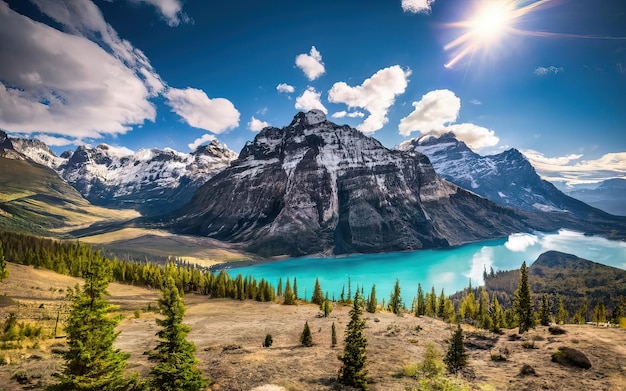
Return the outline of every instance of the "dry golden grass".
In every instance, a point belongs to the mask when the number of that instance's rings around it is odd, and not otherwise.
[[[322,318],[316,305],[304,304],[294,306],[223,299],[214,299],[190,294],[185,297],[187,312],[185,322],[193,328],[188,338],[196,343],[200,369],[213,380],[211,390],[250,390],[270,384],[289,390],[333,390],[342,389],[335,381],[340,365],[337,357],[342,351],[343,332],[349,320],[347,307],[336,306],[328,318]],[[545,327],[538,327],[523,336],[526,341],[535,341],[536,350],[522,348],[523,340],[509,340],[516,330],[507,330],[504,335],[498,336],[464,327],[468,338],[480,342],[482,336],[496,340],[492,349],[470,349],[469,367],[476,377],[467,381],[477,390],[626,390],[626,330],[589,326],[565,325],[566,335],[551,336]],[[404,365],[420,361],[426,343],[433,342],[443,354],[451,331],[450,325],[427,317],[417,318],[409,314],[399,317],[389,313],[363,314],[367,320],[365,333],[368,341],[368,367],[371,390],[400,390],[417,385],[416,379],[397,377]],[[148,303],[154,303],[158,296],[157,292],[134,287],[110,284],[111,301],[120,306],[126,317],[120,325],[116,346],[131,354],[128,367],[147,376],[151,364],[144,353],[155,347],[157,327],[154,313],[142,312],[138,319],[133,316],[134,309],[145,309]],[[0,390],[20,390],[24,388],[10,377],[20,371],[36,375],[34,389],[51,381],[50,374],[62,367],[60,356],[51,354],[51,349],[63,349],[63,339],[42,341],[37,349],[27,348],[16,351],[0,351],[0,355],[11,355],[11,363],[0,367]],[[0,284],[0,294],[23,302],[62,301],[58,294],[46,289],[50,286],[57,290],[80,280],[45,271],[11,265],[11,277]],[[570,368],[551,362],[551,353],[560,346],[569,346],[584,352],[593,364],[590,370]],[[301,347],[298,342],[305,320],[309,323],[315,345],[310,348]],[[519,376],[522,364],[531,364],[538,376]],[[336,324],[339,344],[335,349],[330,347],[332,321]],[[506,362],[491,361],[491,353],[508,351]],[[273,335],[274,344],[269,349],[261,346],[267,332]],[[0,312],[4,313],[14,307],[0,307]]]

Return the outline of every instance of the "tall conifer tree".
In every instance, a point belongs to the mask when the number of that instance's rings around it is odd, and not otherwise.
[[[179,390],[197,391],[206,388],[209,382],[196,367],[198,362],[194,355],[196,349],[194,344],[185,338],[191,329],[189,326],[182,323],[186,311],[183,300],[173,278],[170,276],[166,281],[162,291],[162,296],[159,300],[159,306],[161,313],[165,318],[156,320],[157,324],[163,328],[157,333],[160,341],[150,358],[159,362],[150,372],[151,377],[150,384],[156,390],[172,391]]]
[[[534,307],[531,298],[531,294],[528,279],[528,269],[524,260],[520,270],[520,278],[517,290],[515,291],[514,306],[514,310],[519,326],[519,334],[524,333],[535,326]]]
[[[370,295],[368,299],[366,311],[370,313],[375,313],[376,311],[377,306],[376,289],[375,284],[373,284]]]
[[[4,255],[3,247],[2,246],[2,242],[0,242],[0,281],[1,281],[6,278],[7,278],[9,273],[6,265],[6,261]]]
[[[366,353],[367,341],[363,334],[365,322],[361,317],[362,313],[358,304],[359,294],[357,291],[354,299],[353,306],[350,312],[350,321],[345,330],[344,349],[343,353],[339,358],[343,363],[339,372],[339,381],[343,384],[363,390],[367,389],[367,382],[365,376],[367,375],[366,366]]]
[[[397,315],[401,315],[403,306],[402,302],[400,286],[398,278],[396,280],[393,292],[391,293],[389,302],[388,307],[389,311]]]
[[[316,278],[313,292],[312,296],[311,301],[314,304],[320,305],[323,303],[324,299],[323,293],[319,282],[318,278]]]

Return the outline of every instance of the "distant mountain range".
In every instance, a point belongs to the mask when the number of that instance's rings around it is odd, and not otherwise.
[[[194,151],[188,154],[168,149],[162,150],[156,149],[140,150],[132,154],[122,152],[117,148],[103,144],[91,149],[81,145],[74,151],[65,152],[61,157],[56,156],[45,144],[38,140],[10,139],[16,151],[36,162],[52,168],[64,179],[94,205],[117,208],[132,208],[146,215],[162,214],[179,208],[189,201],[195,190],[203,184],[211,177],[226,167],[236,158],[236,154],[216,141],[200,146]]]
[[[580,187],[575,186],[571,188],[564,188],[563,191],[567,194],[588,204],[612,214],[620,216],[626,216],[626,179],[616,179],[618,178],[604,181],[594,185],[593,187]]]

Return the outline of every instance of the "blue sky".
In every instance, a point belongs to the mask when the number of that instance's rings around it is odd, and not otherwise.
[[[375,137],[391,148],[410,138],[452,131],[482,155],[513,147],[521,149],[545,178],[557,182],[581,183],[626,176],[626,3],[622,0],[546,0],[532,1],[412,0],[244,1],[232,2],[189,0],[13,0],[0,2],[0,127],[12,134],[43,139],[58,152],[83,144],[105,143],[132,150],[155,147],[186,151],[215,137],[237,152],[263,125],[286,126],[298,111],[320,107],[334,123],[346,123]]]

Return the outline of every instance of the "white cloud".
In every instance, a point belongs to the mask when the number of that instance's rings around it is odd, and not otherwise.
[[[477,252],[473,255],[471,263],[469,272],[465,273],[465,276],[470,278],[470,280],[478,286],[484,284],[483,276],[484,270],[489,270],[493,267],[494,251],[492,247],[483,246],[481,250]]]
[[[554,182],[564,182],[569,185],[587,183],[595,183],[609,179],[626,177],[626,152],[608,153],[596,159],[578,161],[584,156],[581,154],[572,154],[560,157],[546,157],[543,153],[533,150],[523,150],[522,152],[535,168],[540,176],[549,181]]]
[[[358,111],[350,112],[344,111],[340,111],[333,114],[332,115],[333,118],[343,118],[347,117],[352,118],[362,118],[366,115],[362,112]]]
[[[49,135],[44,134],[40,134],[35,136],[35,138],[43,142],[49,146],[58,146],[77,145],[80,143],[76,140],[71,140],[67,138],[63,137],[57,137]]]
[[[325,73],[325,69],[320,52],[313,46],[312,46],[309,54],[299,54],[296,58],[296,64],[305,74],[310,81],[314,80],[320,76]]]
[[[293,93],[295,90],[294,86],[285,83],[281,83],[276,86],[277,91],[281,93]]]
[[[67,34],[21,15],[10,9],[4,2],[0,2],[0,38],[3,48],[0,53],[0,127],[16,132],[32,133],[43,132],[79,138],[125,133],[134,125],[141,124],[146,120],[154,121],[156,114],[155,106],[148,100],[152,95],[149,88],[136,70],[144,69],[146,73],[150,73],[151,66],[140,53],[128,49],[129,42],[119,40],[109,29],[97,8],[91,2],[71,2],[67,6],[52,0],[40,2],[45,5],[41,10],[61,23],[74,23],[66,25],[68,31],[90,30],[103,28],[102,41],[108,41],[115,54],[111,54],[96,44],[81,36]],[[149,84],[155,87],[157,74]]]
[[[262,121],[252,116],[250,121],[248,123],[248,129],[252,131],[259,131],[266,127],[271,126],[268,122]]]
[[[539,66],[534,70],[534,74],[538,76],[545,76],[550,74],[555,75],[559,73],[564,71],[563,67],[550,66],[546,67]]]
[[[423,135],[429,135],[438,136],[450,132],[454,133],[457,139],[466,143],[471,149],[476,150],[496,145],[500,140],[496,137],[494,131],[469,123],[453,124],[458,118],[461,106],[461,101],[452,91],[445,89],[431,91],[422,96],[422,100],[412,103],[414,111],[400,121],[399,130],[401,135],[408,136],[413,132],[419,132]]]
[[[470,103],[476,105],[482,105],[482,102],[480,100],[476,99],[472,99],[471,101],[470,99]]]
[[[513,252],[526,252],[527,248],[533,246],[539,242],[539,238],[535,235],[523,233],[516,233],[509,236],[507,241],[504,246],[509,250]]]
[[[417,13],[424,13],[426,14],[431,12],[431,5],[436,0],[402,0],[402,8],[404,12]]]
[[[120,157],[124,157],[132,155],[136,152],[126,147],[122,146],[103,144],[102,143],[99,147],[107,150],[109,154],[115,156]]]
[[[204,91],[189,87],[185,89],[169,88],[164,94],[168,101],[168,105],[192,127],[208,130],[214,133],[220,133],[238,126],[239,124],[240,113],[229,100],[222,98],[209,98]]]
[[[350,108],[362,108],[368,111],[370,114],[363,123],[357,126],[357,129],[365,133],[371,133],[382,128],[388,122],[387,113],[390,107],[394,104],[396,96],[404,93],[408,84],[408,77],[412,74],[409,69],[403,70],[398,64],[390,67],[379,70],[370,78],[366,79],[361,85],[353,87],[349,86],[344,82],[336,82],[328,92],[328,101],[335,103],[345,103]]]
[[[327,115],[328,111],[321,102],[320,97],[321,93],[317,92],[314,88],[309,86],[302,94],[296,98],[295,108],[300,110],[309,111],[315,109],[319,109]]]
[[[201,145],[212,141],[217,140],[215,136],[211,134],[204,134],[204,135],[194,140],[192,143],[188,144],[188,146],[191,150],[195,150]]]
[[[189,22],[190,18],[182,11],[182,4],[180,0],[129,0],[135,3],[146,3],[151,5],[155,7],[166,21],[169,26],[178,26],[182,20],[182,22]]]

